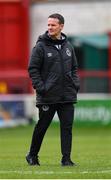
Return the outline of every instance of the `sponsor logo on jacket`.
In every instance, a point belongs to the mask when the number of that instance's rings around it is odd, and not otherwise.
[[[50,52],[48,53],[47,54],[48,57],[52,57],[52,53]]]

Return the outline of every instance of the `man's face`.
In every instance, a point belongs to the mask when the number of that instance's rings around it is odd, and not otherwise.
[[[48,18],[48,32],[51,37],[57,38],[60,34],[62,30],[64,25],[59,23],[59,20],[56,18]]]

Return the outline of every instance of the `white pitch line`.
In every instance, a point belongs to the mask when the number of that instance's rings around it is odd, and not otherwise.
[[[109,170],[104,170],[92,171],[85,171],[81,172],[82,174],[95,173],[111,173],[111,169]]]
[[[40,175],[45,174],[49,175],[47,174],[78,174],[76,173],[81,174],[89,174],[90,173],[94,174],[98,173],[96,174],[101,173],[111,173],[111,172],[110,168],[109,170],[105,170],[91,171],[63,171],[65,172],[57,171],[23,171],[17,170],[19,171],[15,170],[2,170],[1,169],[0,174],[9,174],[13,173],[18,174],[39,174]]]

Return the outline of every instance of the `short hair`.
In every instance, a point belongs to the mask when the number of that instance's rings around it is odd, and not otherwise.
[[[64,24],[65,21],[63,16],[61,14],[55,13],[53,14],[52,14],[47,18],[53,18],[58,19],[60,24]]]

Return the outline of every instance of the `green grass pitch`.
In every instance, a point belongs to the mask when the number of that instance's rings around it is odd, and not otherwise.
[[[59,124],[53,122],[49,128],[44,139],[41,150],[39,155],[40,159],[41,167],[33,166],[29,166],[25,160],[25,156],[29,148],[30,143],[33,129],[33,125],[24,127],[20,127],[7,129],[0,129],[0,179],[41,179],[106,179],[111,178],[111,127],[78,127],[75,125],[73,129],[73,141],[72,156],[72,160],[77,163],[77,167],[61,167],[60,162],[61,158],[60,141],[59,134],[60,136],[59,129]]]

